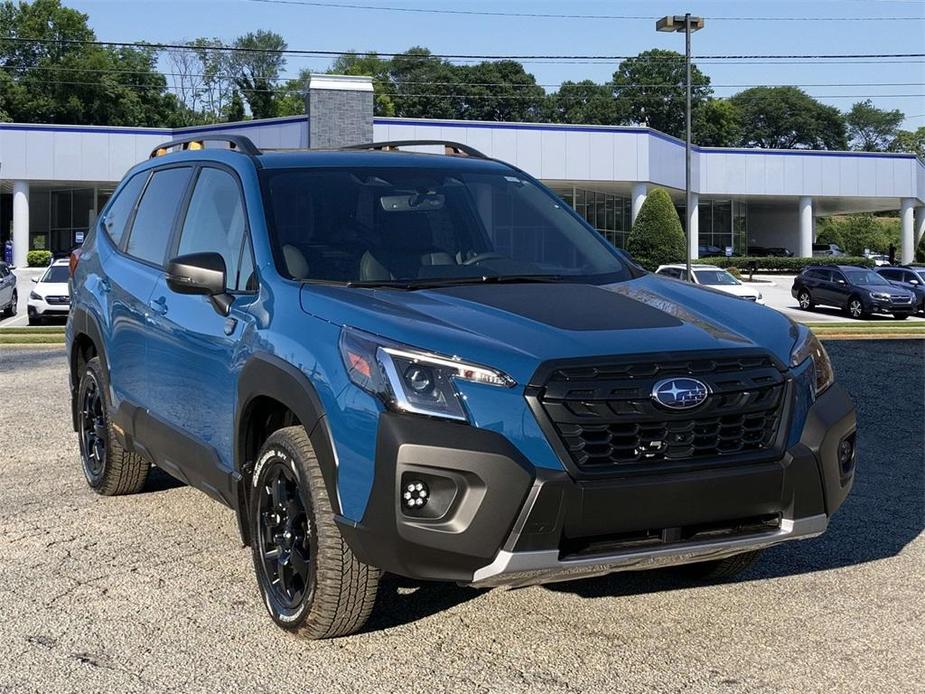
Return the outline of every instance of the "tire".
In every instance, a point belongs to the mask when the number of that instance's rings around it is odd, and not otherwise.
[[[115,437],[110,415],[111,407],[99,356],[89,360],[82,375],[78,391],[78,433],[83,471],[90,487],[100,495],[113,496],[136,493],[144,487],[151,465],[136,454],[126,451]]]
[[[815,308],[815,304],[812,299],[811,295],[808,291],[804,289],[798,293],[798,302],[802,310],[806,310],[810,311]]]
[[[893,318],[896,320],[904,320],[908,319],[911,314],[905,313],[900,313],[896,314],[893,314]]]
[[[863,303],[860,298],[854,296],[849,299],[846,309],[850,317],[857,319],[863,319],[869,317],[869,313],[864,308]]]
[[[10,304],[6,307],[2,313],[2,317],[13,317],[17,314],[18,300],[18,293],[14,290],[12,294],[11,300]]]
[[[706,581],[723,580],[733,578],[750,568],[761,555],[762,550],[755,550],[731,556],[724,559],[689,564],[681,566],[677,569],[684,577],[700,581]]]
[[[32,326],[41,325],[43,320],[40,316],[30,313],[28,316],[28,325]]]
[[[313,447],[303,427],[293,426],[275,431],[262,446],[251,481],[248,518],[255,571],[260,594],[271,617],[278,626],[313,640],[349,635],[361,629],[372,612],[380,575],[379,569],[360,563],[343,539],[334,521],[334,515]]]

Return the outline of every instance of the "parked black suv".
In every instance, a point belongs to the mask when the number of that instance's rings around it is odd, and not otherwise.
[[[914,294],[916,298],[917,311],[925,312],[925,267],[905,266],[888,266],[875,269],[877,273],[890,282]]]
[[[808,266],[795,278],[791,293],[803,310],[813,310],[816,305],[834,306],[846,310],[852,318],[866,318],[873,313],[892,314],[895,319],[904,320],[915,312],[915,301],[912,293],[890,283],[874,270],[853,266]]]

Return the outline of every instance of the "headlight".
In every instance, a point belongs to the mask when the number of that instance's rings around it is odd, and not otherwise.
[[[814,395],[818,396],[834,382],[834,374],[829,356],[819,340],[808,328],[801,328],[801,334],[791,354],[791,366],[799,366],[808,358],[812,359],[815,379],[814,386]]]
[[[871,297],[875,299],[884,300],[890,300],[891,296],[889,294],[881,292],[870,292]]]
[[[39,294],[34,291],[33,291],[29,293],[29,298],[35,300],[43,300],[43,297]]]
[[[762,300],[763,298],[763,296],[761,292],[758,292],[757,297],[758,300]]]
[[[455,381],[466,381],[500,387],[512,387],[517,383],[504,373],[490,368],[456,359],[421,351],[345,327],[340,335],[340,351],[350,379],[358,386],[382,399],[388,407],[395,410],[464,421],[468,419],[459,394],[455,386]]]

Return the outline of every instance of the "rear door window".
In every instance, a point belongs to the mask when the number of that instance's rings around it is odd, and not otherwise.
[[[248,277],[239,279],[243,243],[247,230],[244,206],[237,181],[232,174],[218,168],[204,167],[199,173],[182,228],[177,254],[182,255],[201,252],[217,252],[225,261],[227,290],[243,289]],[[252,268],[247,273],[249,277]]]
[[[131,229],[126,249],[128,254],[143,261],[160,266],[164,263],[174,221],[178,210],[185,194],[191,172],[191,167],[177,167],[157,171],[152,175],[139,203]]]
[[[105,231],[116,246],[120,246],[128,221],[135,206],[138,196],[148,177],[148,172],[141,172],[131,177],[125,184],[110,203],[108,208],[102,217],[102,224]]]

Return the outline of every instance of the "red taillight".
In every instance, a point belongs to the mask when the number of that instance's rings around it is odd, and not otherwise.
[[[78,248],[72,251],[69,257],[69,272],[71,277],[73,277],[76,271],[79,261],[81,250]]]

